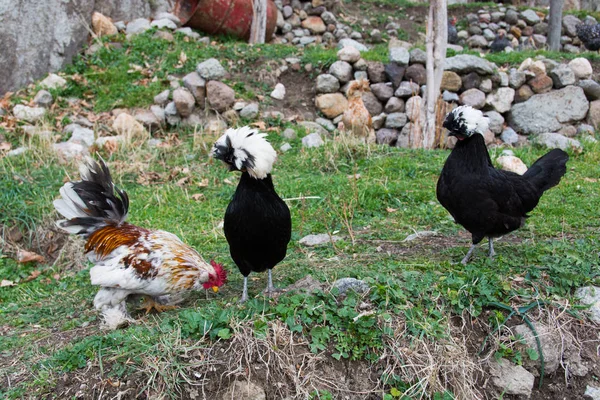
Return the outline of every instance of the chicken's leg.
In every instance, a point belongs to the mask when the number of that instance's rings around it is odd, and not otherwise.
[[[153,309],[160,313],[168,310],[172,310],[177,308],[176,306],[170,305],[164,305],[157,302],[155,298],[151,296],[145,296],[145,300],[144,303],[137,309],[144,310],[147,315]]]
[[[272,279],[272,271],[270,268],[268,271],[268,283],[267,287],[265,291],[269,297],[270,297],[274,292],[279,291],[274,287]]]
[[[491,237],[489,237],[489,258],[493,258],[495,255],[496,254],[494,250],[493,243],[493,238]]]
[[[243,292],[242,297],[240,301],[240,303],[246,302],[248,299],[248,290],[247,285],[248,277],[246,276],[244,276]]]
[[[461,264],[466,265],[470,259],[474,250],[476,246],[475,244],[472,244],[470,248],[464,258],[462,259]]]

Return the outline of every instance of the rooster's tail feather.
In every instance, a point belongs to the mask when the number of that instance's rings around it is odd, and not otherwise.
[[[557,185],[560,181],[562,177],[566,172],[566,164],[569,158],[568,154],[562,150],[558,149],[554,149],[538,159],[527,171],[523,176],[536,186],[540,190],[540,194],[549,189]]]
[[[129,200],[127,194],[115,187],[108,168],[102,159],[98,162],[89,158],[80,167],[81,181],[75,182],[67,182],[60,190],[61,198],[54,201],[54,208],[66,219],[57,221],[58,226],[68,232],[75,234],[88,235],[101,228],[108,225],[118,225],[126,221],[129,205]]]

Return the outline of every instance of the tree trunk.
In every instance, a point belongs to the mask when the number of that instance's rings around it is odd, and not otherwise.
[[[253,18],[251,28],[251,32],[250,36],[249,43],[253,44],[258,43],[265,43],[266,38],[267,12],[267,0],[253,0]]]
[[[549,50],[554,51],[560,51],[560,41],[562,25],[563,0],[550,0],[549,20],[548,33],[548,44]]]
[[[420,143],[415,143],[416,147],[420,147],[430,149],[437,145],[436,140],[440,135],[436,133],[442,129],[437,122],[437,115],[439,110],[438,103],[446,53],[448,28],[447,23],[447,0],[431,0],[428,19],[426,40],[427,60],[426,68],[427,72],[426,98],[424,102],[424,117],[422,133],[422,138]]]

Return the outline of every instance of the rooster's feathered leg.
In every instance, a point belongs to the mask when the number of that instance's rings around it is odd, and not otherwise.
[[[272,279],[272,271],[270,268],[268,271],[268,283],[267,287],[265,291],[269,297],[270,295],[278,290],[274,287]]]

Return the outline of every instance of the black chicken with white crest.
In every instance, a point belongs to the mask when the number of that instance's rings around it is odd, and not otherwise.
[[[592,51],[596,51],[600,50],[600,24],[581,24],[576,26],[576,32],[578,37],[584,45],[586,49]]]
[[[449,211],[455,220],[472,234],[472,245],[461,263],[466,264],[470,258],[477,244],[487,236],[489,240],[489,256],[494,257],[493,239],[513,231],[523,226],[528,213],[536,207],[543,193],[559,183],[566,170],[566,163],[569,157],[563,150],[555,149],[538,159],[524,175],[494,168],[486,147],[483,134],[488,128],[488,120],[480,111],[467,106],[462,106],[455,109],[448,114],[443,124],[449,131],[449,135],[457,137],[458,141],[445,163],[437,184],[437,198],[444,208]]]
[[[241,171],[242,175],[232,200],[227,208],[224,219],[224,232],[230,248],[230,254],[244,277],[242,303],[248,299],[247,279],[250,273],[268,271],[268,285],[266,291],[269,295],[275,290],[272,281],[272,268],[285,258],[291,235],[291,215],[288,207],[275,191],[271,175],[272,166],[276,159],[276,152],[266,139],[266,135],[246,126],[238,129],[228,129],[223,136],[218,139],[213,148],[213,157],[222,161],[229,166],[230,171]]]

